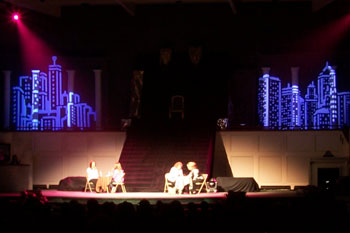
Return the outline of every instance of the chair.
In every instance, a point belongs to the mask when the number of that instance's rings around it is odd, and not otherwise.
[[[180,95],[176,95],[171,97],[171,101],[169,109],[169,118],[172,118],[172,114],[175,113],[181,113],[181,118],[184,119],[184,97]]]
[[[165,178],[164,193],[166,193],[167,192],[172,194],[176,194],[176,192],[175,187],[171,187],[170,184],[171,184],[168,180],[169,173],[167,173],[165,174]]]
[[[116,192],[119,185],[120,185],[123,193],[127,193],[126,192],[125,184],[122,182],[113,182],[112,184],[113,186],[111,190],[111,193],[115,193]],[[109,192],[109,187],[107,187],[107,192]]]
[[[93,186],[94,188],[94,186],[93,182],[89,181],[87,177],[86,178],[86,182],[84,192],[88,191],[87,190],[88,188],[91,193],[94,189]]]
[[[208,190],[206,181],[208,177],[208,174],[202,174],[203,180],[197,181],[192,185],[197,186],[199,186],[198,190],[195,190],[198,192],[195,194],[200,194],[200,193],[205,185],[207,191],[207,188]]]
[[[164,193],[167,192],[168,192],[169,188],[169,183],[167,178],[169,174],[170,173],[166,173],[165,176],[165,182],[164,189]]]

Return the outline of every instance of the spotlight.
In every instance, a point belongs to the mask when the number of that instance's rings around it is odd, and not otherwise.
[[[226,130],[228,126],[228,118],[219,118],[217,121],[217,125],[220,130]]]
[[[207,192],[210,193],[216,193],[217,191],[217,182],[215,178],[211,178],[207,183]]]
[[[12,19],[15,21],[19,21],[20,16],[19,15],[18,13],[14,13],[12,16]]]

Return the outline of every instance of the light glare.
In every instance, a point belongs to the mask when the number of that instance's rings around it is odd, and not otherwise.
[[[18,15],[17,13],[13,14],[13,18],[12,16],[13,20],[18,21],[19,19],[19,14]]]

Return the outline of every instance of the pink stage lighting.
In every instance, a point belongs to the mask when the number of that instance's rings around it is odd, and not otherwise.
[[[14,21],[18,21],[19,19],[20,18],[18,13],[14,13],[12,16],[12,18]]]

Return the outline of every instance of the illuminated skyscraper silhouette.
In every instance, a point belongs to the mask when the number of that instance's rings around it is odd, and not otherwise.
[[[345,126],[350,127],[350,92],[341,92],[339,93],[338,94],[338,107],[339,115],[338,119],[339,123],[340,126],[347,125]]]
[[[346,125],[350,127],[350,92],[345,92],[337,93],[336,78],[336,72],[327,62],[325,66],[318,76],[317,85],[313,82],[307,87],[307,92],[304,100],[301,96],[298,85],[292,85],[288,84],[285,88],[279,89],[281,81],[278,78],[270,77],[268,73],[259,78],[258,101],[258,111],[260,124],[266,127],[274,129],[278,128],[285,129],[337,129]],[[278,93],[281,93],[281,97],[278,99]],[[278,109],[280,109],[280,115],[278,118]]]
[[[300,129],[305,129],[305,102],[304,98],[299,95],[299,111],[300,123],[299,125]]]
[[[307,92],[305,96],[305,115],[304,113],[305,119],[305,129],[314,129],[316,125],[315,126],[314,115],[315,113],[317,108],[318,98],[316,88],[313,81],[312,82],[307,88]]]
[[[336,75],[335,71],[327,62],[321,73],[319,74],[318,79],[318,100],[317,109],[314,115],[314,120],[316,124],[316,129],[333,129],[338,128],[338,107],[337,103],[338,97],[337,99],[336,79]]]
[[[300,128],[302,120],[301,119],[302,112],[300,111],[302,110],[301,105],[304,101],[300,96],[299,86],[295,85],[290,86],[289,82],[286,88],[282,88],[281,109],[281,125],[282,129],[289,129]]]
[[[281,126],[281,80],[277,77],[273,77],[266,73],[261,77],[259,78],[258,91],[258,108],[259,122],[265,127],[273,129],[279,129]]]
[[[52,56],[53,64],[49,65],[48,75],[40,70],[32,70],[32,76],[21,76],[19,79],[19,85],[14,87],[13,88],[13,100],[12,123],[16,130],[58,130],[72,128],[85,129],[93,127],[96,121],[96,114],[90,106],[85,103],[80,103],[80,96],[72,92],[63,91],[62,82],[62,69],[61,65],[56,64],[57,57]]]

